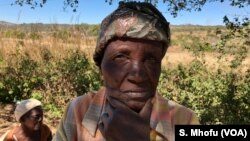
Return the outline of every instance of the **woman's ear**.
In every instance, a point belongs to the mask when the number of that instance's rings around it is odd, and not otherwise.
[[[104,80],[103,74],[102,71],[101,64],[99,67],[100,76],[102,81]]]
[[[22,116],[19,120],[20,123],[23,123],[25,119],[24,120],[24,116]]]
[[[104,77],[102,71],[100,69],[100,73],[101,77],[100,75],[102,81],[104,81]]]

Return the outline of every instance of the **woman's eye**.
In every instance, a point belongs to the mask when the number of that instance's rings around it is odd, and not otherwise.
[[[115,56],[114,59],[114,60],[118,60],[119,61],[127,59],[127,56],[122,54],[119,54]]]
[[[145,61],[149,63],[157,63],[161,62],[157,59],[153,57],[149,57],[148,59],[147,57]]]

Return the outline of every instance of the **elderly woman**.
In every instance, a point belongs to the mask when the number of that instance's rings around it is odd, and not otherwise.
[[[28,99],[20,102],[17,106],[14,112],[14,113],[16,120],[20,122],[20,125],[15,127],[11,130],[7,132],[5,138],[2,140],[7,141],[51,141],[52,139],[52,133],[50,129],[44,124],[43,123],[43,110],[41,106],[41,102],[35,99]]]
[[[97,92],[93,92],[76,98],[68,105],[64,116],[59,126],[56,134],[53,140],[60,141],[100,141],[104,140],[109,141],[138,141],[165,140],[174,141],[174,125],[179,124],[199,124],[198,120],[195,115],[191,110],[172,101],[163,98],[156,90],[158,83],[161,70],[161,62],[166,52],[170,42],[170,33],[169,24],[160,12],[153,6],[147,3],[140,3],[132,2],[124,3],[122,2],[116,10],[104,19],[101,25],[101,31],[99,36],[94,54],[94,60],[102,73],[104,81],[104,87]]]

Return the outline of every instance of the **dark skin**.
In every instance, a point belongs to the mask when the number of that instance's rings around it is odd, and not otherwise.
[[[39,141],[37,140],[41,138],[41,128],[43,121],[43,111],[41,106],[37,106],[29,111],[29,112],[22,116],[20,120],[21,126],[19,126],[15,133],[15,137],[16,136],[18,140],[23,141]],[[48,140],[50,140],[53,138],[51,137],[52,138]]]
[[[163,47],[160,42],[135,39],[118,39],[111,42],[107,45],[101,65],[101,70],[103,75],[106,88],[107,101],[106,102],[105,112],[101,117],[101,122],[99,126],[100,131],[107,141],[150,141],[150,119],[152,108],[152,98],[155,94],[160,74]]]

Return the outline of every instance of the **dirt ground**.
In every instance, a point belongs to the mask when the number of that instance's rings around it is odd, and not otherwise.
[[[0,136],[5,133],[8,129],[10,129],[14,126],[16,125],[13,113],[14,109],[14,105],[10,104],[5,105],[1,104],[0,105]]]

